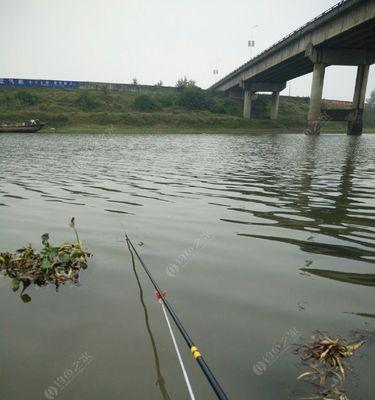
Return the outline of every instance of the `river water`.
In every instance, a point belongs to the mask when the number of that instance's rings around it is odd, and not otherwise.
[[[123,238],[126,230],[162,288],[168,289],[168,298],[230,398],[235,399],[280,400],[310,395],[310,386],[296,381],[296,376],[303,371],[292,346],[319,330],[350,338],[356,330],[375,329],[375,134],[358,138],[332,134],[315,137],[287,134],[238,135],[192,134],[144,135],[96,134],[0,134],[0,236],[1,250],[14,250],[28,243],[39,248],[40,235],[48,231],[54,243],[75,240],[67,222],[73,215],[85,245],[94,255],[88,270],[82,273],[80,286],[64,286],[56,293],[54,287],[30,288],[31,303],[23,303],[6,278],[0,277],[1,338],[0,343],[0,399],[5,400],[26,399],[109,400],[138,399],[188,399],[187,392],[160,305],[155,300],[153,287],[137,263],[138,282]],[[369,399],[375,396],[373,373],[375,347],[368,344],[353,361],[354,374],[346,383],[350,399]],[[215,399],[211,390],[175,329],[181,350],[197,399]]]

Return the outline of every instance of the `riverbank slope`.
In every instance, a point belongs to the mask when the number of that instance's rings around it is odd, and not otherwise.
[[[4,88],[0,90],[0,121],[20,121],[39,118],[47,123],[43,131],[74,132],[99,132],[103,133],[132,132],[260,132],[268,131],[287,132],[300,132],[305,130],[309,99],[300,97],[281,97],[280,102],[279,118],[276,122],[269,119],[270,109],[270,95],[259,95],[253,104],[253,120],[243,120],[242,115],[242,105],[240,101],[193,88],[169,93],[155,91],[151,93],[97,90],[21,89]],[[364,119],[364,127],[366,132],[375,132],[375,110],[365,110]],[[325,122],[321,131],[332,132],[346,132],[346,122]]]

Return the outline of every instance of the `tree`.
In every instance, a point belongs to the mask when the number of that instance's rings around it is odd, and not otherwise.
[[[161,80],[159,81],[155,84],[155,86],[160,87],[164,86],[163,85],[163,81]]]
[[[138,85],[138,83],[137,78],[133,78],[133,85]]]
[[[196,84],[194,80],[188,80],[186,76],[185,77],[178,79],[177,84],[176,82],[176,87],[180,89],[186,88],[189,87],[196,87]]]
[[[375,108],[375,88],[371,93],[369,100],[368,98],[367,101],[372,108]]]

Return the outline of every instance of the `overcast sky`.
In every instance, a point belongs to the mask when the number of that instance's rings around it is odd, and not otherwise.
[[[251,58],[247,43],[250,38],[257,42],[252,55],[257,54],[287,34],[335,4],[336,0],[178,0],[0,0],[1,7],[0,22],[0,78],[23,78],[77,80],[129,83],[135,76],[139,83],[154,84],[160,80],[167,85],[174,85],[179,77],[185,76],[196,81],[199,86],[205,88]],[[323,97],[327,98],[352,100],[356,67],[327,67]],[[303,96],[310,93],[311,74],[291,81],[291,94]],[[368,93],[375,87],[375,69],[371,66]],[[212,74],[214,69],[219,69],[219,75]],[[283,92],[288,93],[289,87]]]

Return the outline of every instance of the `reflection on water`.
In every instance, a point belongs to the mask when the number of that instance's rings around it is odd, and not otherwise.
[[[131,255],[132,268],[136,279],[139,290],[139,298],[142,305],[143,310],[144,314],[144,318],[147,332],[149,336],[152,347],[157,378],[156,385],[159,386],[161,395],[164,400],[170,400],[170,397],[166,388],[165,380],[161,372],[161,368],[160,363],[158,352],[155,340],[150,326],[148,310],[144,298],[143,289],[136,268],[134,255],[132,251],[128,245],[129,251]]]
[[[317,276],[335,280],[352,284],[370,286],[375,286],[375,274],[369,274],[349,273],[337,271],[319,269],[307,268],[302,268],[301,270]]]
[[[265,239],[288,243],[298,246],[303,251],[308,253],[312,253],[336,256],[337,257],[344,257],[350,259],[357,260],[361,260],[366,257],[375,257],[375,252],[348,246],[338,244],[318,243],[308,241],[309,238],[313,239],[313,236],[311,236],[306,240],[298,240],[296,239],[262,235],[240,234],[238,235],[243,236],[247,236],[261,239]]]
[[[345,151],[341,166],[339,161],[335,156],[329,155],[334,160],[327,159],[327,165],[322,164],[321,155],[317,154],[317,140],[307,141],[303,150],[304,159],[297,175],[288,169],[291,176],[290,182],[285,182],[284,188],[278,183],[277,198],[286,200],[285,206],[291,210],[278,211],[255,211],[254,215],[266,221],[271,221],[273,227],[304,231],[309,231],[337,239],[334,243],[326,243],[330,240],[320,241],[314,241],[314,234],[303,240],[285,236],[246,234],[241,235],[293,244],[300,247],[304,252],[337,256],[357,260],[375,261],[375,231],[374,226],[375,218],[373,202],[375,191],[374,180],[370,181],[374,176],[374,157],[365,160],[359,159],[363,154],[360,150],[361,142],[356,138],[351,138],[345,142]],[[268,226],[269,222],[256,223],[252,225]]]
[[[12,250],[49,230],[63,239],[61,224],[74,214],[79,220],[82,233],[97,260],[97,266],[88,272],[80,290],[65,289],[53,297],[46,291],[33,293],[33,301],[19,309],[9,296],[8,288],[0,278],[0,314],[15,316],[5,327],[5,339],[13,352],[3,352],[8,368],[0,383],[6,399],[28,395],[29,400],[40,399],[45,371],[31,361],[23,371],[20,361],[26,347],[38,359],[38,347],[49,341],[51,328],[55,342],[44,356],[45,365],[56,365],[56,353],[62,357],[72,351],[63,346],[67,335],[82,335],[86,348],[75,349],[77,355],[85,351],[94,355],[102,349],[101,360],[86,378],[98,384],[83,395],[78,382],[67,395],[68,400],[109,398],[113,400],[127,398],[182,398],[184,388],[175,369],[174,355],[149,302],[149,313],[145,305],[152,293],[149,288],[143,292],[136,272],[137,285],[126,276],[119,231],[122,224],[130,235],[143,243],[144,256],[162,287],[173,291],[174,303],[189,328],[200,340],[210,362],[231,398],[288,399],[279,386],[295,387],[294,359],[286,353],[263,377],[255,376],[249,366],[261,358],[284,333],[294,326],[306,336],[318,328],[342,335],[373,321],[374,309],[375,217],[375,136],[349,137],[342,135],[324,135],[315,138],[298,135],[146,135],[1,134],[0,139],[0,248]],[[172,278],[164,272],[199,236],[203,230],[211,234],[206,246],[189,252],[189,263]],[[188,365],[198,398],[210,399],[211,393],[192,365]],[[351,389],[356,398],[368,398],[366,370],[364,366],[361,387]],[[29,394],[11,383],[14,371],[30,386]],[[28,307],[44,307],[43,311],[17,318]],[[113,323],[124,318],[124,307],[133,321],[124,325]],[[59,319],[52,328],[47,322],[57,315]],[[33,370],[39,379],[30,379],[28,370]],[[154,355],[150,357],[148,338],[152,345]],[[18,333],[23,331],[34,332],[26,337]],[[163,360],[163,376],[160,369],[159,356]],[[154,368],[159,386],[154,385]],[[144,313],[138,312],[140,299]],[[167,393],[163,377],[169,382]],[[35,315],[46,320],[34,321]]]
[[[353,313],[353,312],[349,314],[351,314],[367,318],[375,318],[375,314],[363,313],[359,313],[361,312]]]

